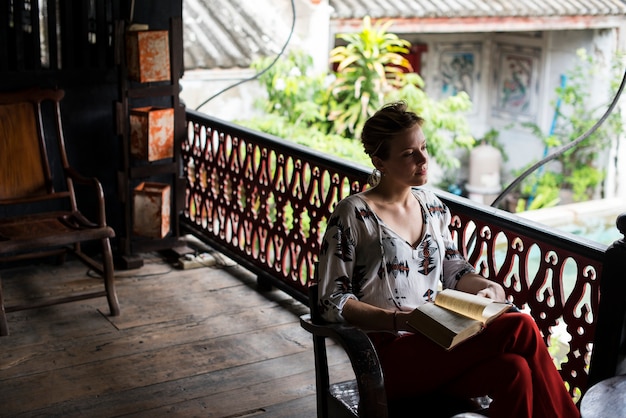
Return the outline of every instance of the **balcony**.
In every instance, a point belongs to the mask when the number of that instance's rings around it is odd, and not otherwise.
[[[0,340],[0,385],[0,415],[14,416],[156,416],[167,413],[173,416],[314,416],[315,406],[315,382],[311,338],[298,324],[298,316],[306,312],[307,292],[326,219],[338,200],[365,187],[368,170],[268,136],[188,110],[187,140],[183,147],[183,173],[187,181],[182,227],[187,237],[199,246],[208,246],[227,258],[218,267],[178,271],[155,254],[146,255],[146,265],[138,271],[118,271],[118,292],[122,308],[121,317],[106,317],[106,301],[81,302],[10,314],[12,335]],[[619,354],[619,329],[597,319],[624,315],[623,288],[619,281],[626,266],[624,243],[611,248],[552,230],[508,213],[444,193],[439,194],[453,212],[452,234],[470,261],[486,276],[503,283],[513,301],[533,315],[549,344],[572,396],[579,399],[592,382],[614,374]],[[29,265],[3,272],[5,292],[19,298],[57,291],[41,284],[51,275],[64,275],[59,287],[70,283],[87,288],[99,279],[85,278],[83,269],[69,261],[65,266]],[[337,379],[349,378],[351,370],[343,353],[331,346]],[[26,282],[13,280],[13,276],[27,277]]]
[[[184,173],[187,183],[184,223],[189,232],[225,253],[258,275],[259,284],[266,287],[273,285],[304,302],[327,219],[335,203],[349,194],[366,188],[367,170],[270,136],[261,134],[211,118],[196,112],[187,111],[188,136],[182,152]],[[620,340],[597,317],[624,317],[623,302],[609,298],[625,294],[618,283],[624,260],[619,254],[613,259],[613,253],[626,254],[623,239],[608,252],[607,246],[553,230],[504,211],[476,204],[466,199],[442,192],[437,192],[453,213],[451,230],[458,247],[483,275],[501,283],[514,303],[533,316],[552,351],[564,381],[573,397],[579,399],[592,381],[614,374],[617,354],[605,352],[606,344],[616,351]],[[595,357],[591,380],[589,376],[594,344],[603,352],[602,359]],[[614,309],[600,314],[600,288],[604,291],[602,309]],[[601,328],[602,332],[596,340],[596,331]]]

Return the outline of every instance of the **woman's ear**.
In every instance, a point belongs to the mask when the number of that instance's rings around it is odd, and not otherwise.
[[[372,156],[374,157],[371,157],[371,161],[375,168],[379,170],[379,171],[383,171],[380,169],[382,169],[384,165],[382,159],[376,156]]]

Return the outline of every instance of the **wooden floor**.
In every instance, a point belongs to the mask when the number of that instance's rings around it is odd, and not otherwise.
[[[107,301],[103,298],[8,314],[11,336],[0,338],[0,417],[249,417],[314,417],[316,413],[314,367],[311,336],[299,326],[299,316],[309,311],[306,307],[278,290],[264,293],[257,292],[255,278],[248,272],[227,261],[219,266],[185,270],[178,269],[156,254],[144,254],[145,264],[141,269],[117,271],[117,285],[122,314],[118,317],[108,317]],[[101,283],[100,279],[78,262],[70,260],[61,266],[42,263],[0,271],[7,304],[26,298],[75,290],[85,290]],[[336,379],[348,378],[351,373],[346,357],[332,345],[330,351]]]

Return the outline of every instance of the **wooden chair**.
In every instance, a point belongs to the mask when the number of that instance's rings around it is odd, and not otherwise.
[[[478,399],[461,399],[444,394],[435,392],[426,397],[413,398],[388,403],[384,387],[384,378],[378,356],[372,343],[365,332],[348,324],[328,323],[321,318],[318,303],[318,285],[314,282],[309,288],[309,302],[311,313],[300,317],[301,326],[312,334],[315,360],[316,380],[317,414],[318,418],[339,417],[351,418],[355,417],[368,418],[408,417],[442,418],[468,412],[475,413],[486,413]],[[326,345],[327,337],[340,345],[346,352],[353,368],[355,376],[354,380],[336,383],[330,383]]]
[[[83,177],[70,166],[66,154],[61,119],[60,102],[64,95],[63,90],[46,90],[33,89],[19,92],[0,93],[0,263],[56,255],[61,261],[68,250],[104,278],[104,289],[100,291],[28,302],[22,305],[4,306],[4,298],[0,284],[0,335],[9,335],[6,312],[29,309],[91,298],[106,296],[111,315],[116,316],[120,311],[114,283],[114,271],[110,239],[115,236],[113,229],[106,224],[103,188],[97,179]],[[75,190],[79,186],[86,186],[91,189],[97,218],[92,221],[79,211]],[[99,241],[102,248],[102,262],[84,253],[80,244],[89,241]]]

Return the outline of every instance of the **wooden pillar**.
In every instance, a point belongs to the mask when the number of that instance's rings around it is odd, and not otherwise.
[[[600,282],[600,302],[591,361],[588,387],[604,379],[614,376],[620,363],[624,358],[624,331],[626,324],[626,213],[618,216],[616,223],[617,227],[624,237],[616,241],[607,249]]]

